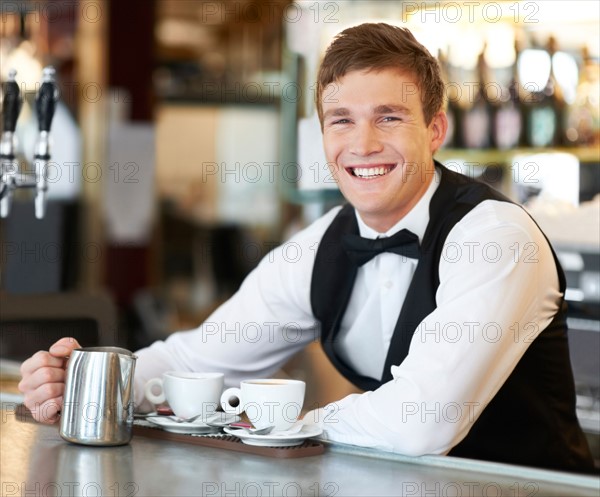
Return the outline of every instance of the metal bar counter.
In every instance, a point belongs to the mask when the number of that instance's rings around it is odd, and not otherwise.
[[[0,426],[0,496],[5,497],[49,497],[108,496],[112,497],[189,496],[403,496],[599,496],[600,478],[445,457],[432,456],[413,458],[354,447],[328,444],[323,455],[294,459],[275,459],[256,455],[135,436],[130,444],[118,447],[90,447],[71,444],[61,439],[56,426],[46,426],[16,418],[15,404],[3,403]]]

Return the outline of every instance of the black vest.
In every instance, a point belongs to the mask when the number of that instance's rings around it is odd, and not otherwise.
[[[575,393],[567,339],[566,304],[562,300],[561,307],[550,324],[531,344],[507,380],[473,425],[464,439],[452,449],[449,455],[571,471],[593,471],[593,462],[588,446],[575,414]],[[321,325],[321,340],[325,353],[342,375],[363,390],[373,390],[392,379],[390,366],[401,364],[407,355],[412,337],[418,324],[437,307],[435,296],[439,283],[439,262],[446,237],[455,224],[483,200],[511,201],[488,186],[451,171],[436,163],[441,173],[441,181],[430,203],[430,219],[421,243],[421,255],[394,330],[380,380],[359,375],[336,355],[334,343],[354,285],[357,269],[346,255],[340,241],[343,234],[359,232],[354,210],[349,204],[342,208],[324,235],[318,249],[311,282],[311,303],[313,312]],[[554,254],[562,293],[567,284],[563,272]]]

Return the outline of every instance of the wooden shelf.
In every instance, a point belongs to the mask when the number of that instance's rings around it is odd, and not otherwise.
[[[453,159],[461,159],[470,162],[475,162],[489,164],[507,164],[511,163],[514,157],[523,154],[552,153],[569,153],[574,155],[583,163],[600,163],[600,146],[591,146],[589,147],[582,147],[534,148],[520,148],[507,150],[489,149],[441,149],[436,153],[435,158],[441,161],[445,161]]]

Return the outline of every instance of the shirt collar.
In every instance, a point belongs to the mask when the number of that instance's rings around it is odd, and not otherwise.
[[[441,172],[436,167],[434,177],[425,193],[413,208],[401,219],[385,233],[379,233],[365,224],[356,210],[355,212],[359,228],[359,232],[362,237],[367,238],[374,239],[378,237],[389,237],[396,233],[402,229],[408,229],[419,237],[421,242],[429,220],[429,205],[432,198],[439,185],[441,177]]]

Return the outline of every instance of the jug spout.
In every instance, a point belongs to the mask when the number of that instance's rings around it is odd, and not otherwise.
[[[130,353],[130,355],[119,354],[120,377],[119,388],[123,407],[128,409],[133,407],[133,391],[135,363],[137,359],[135,355]]]

